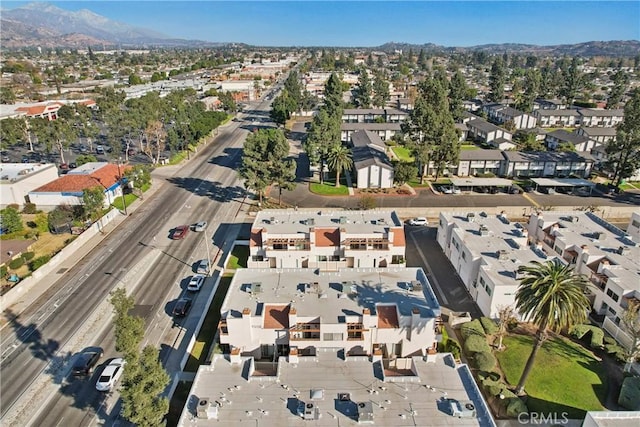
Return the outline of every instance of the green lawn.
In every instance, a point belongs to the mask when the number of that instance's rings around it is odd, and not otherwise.
[[[249,253],[249,247],[245,245],[235,245],[232,252],[227,265],[226,268],[232,269],[245,268],[247,267],[247,261]]]
[[[601,403],[606,398],[607,386],[603,382],[606,378],[601,364],[592,353],[579,345],[562,338],[552,338],[547,341],[540,350],[525,387],[528,397],[526,402],[530,411],[546,414],[568,412],[570,418],[584,418],[586,411],[599,411],[605,409]],[[516,386],[533,346],[533,337],[519,335],[504,337],[505,351],[496,353],[497,358],[509,384]]]
[[[473,144],[465,144],[461,146],[461,150],[475,150],[479,149],[479,147]]]
[[[620,185],[619,188],[622,190],[633,190],[640,189],[640,182],[636,182],[626,182],[625,183]]]
[[[335,175],[332,176],[322,184],[315,182],[310,183],[309,189],[313,193],[321,195],[349,195],[348,187],[347,187],[345,174],[342,174],[340,179],[341,185],[340,187],[335,187]]]
[[[414,159],[410,152],[410,150],[402,146],[392,146],[391,149],[400,161],[405,162],[409,162],[409,163],[414,161]]]
[[[126,206],[130,206],[138,197],[135,195],[131,193],[124,195]],[[118,197],[111,205],[122,211],[124,209],[122,197]]]
[[[233,276],[223,276],[220,280],[217,290],[198,335],[190,354],[184,369],[185,372],[196,372],[199,365],[203,364],[209,353],[216,331],[220,318],[220,310]]]

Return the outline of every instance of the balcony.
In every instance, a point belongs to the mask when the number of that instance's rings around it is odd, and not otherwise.
[[[228,335],[228,328],[226,319],[221,319],[223,320],[220,320],[218,328],[220,336],[221,335]]]

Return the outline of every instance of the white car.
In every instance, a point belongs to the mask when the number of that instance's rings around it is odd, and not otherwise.
[[[204,231],[207,227],[207,225],[208,225],[206,221],[200,221],[195,224],[194,225],[194,231],[199,232],[200,232]]]
[[[453,194],[453,192],[454,192],[452,188],[447,186],[442,186],[440,191],[445,194]]]
[[[461,194],[461,190],[457,187],[452,187],[452,193],[455,194]]]
[[[189,282],[187,288],[188,291],[196,292],[200,290],[203,284],[204,280],[204,276],[200,274],[193,275]]]
[[[424,226],[428,225],[428,221],[427,218],[423,217],[415,217],[417,218],[410,219],[408,223],[409,225],[416,226]]]
[[[122,358],[114,358],[105,368],[98,379],[96,383],[96,389],[99,391],[110,391],[118,380],[122,374],[126,361]]]

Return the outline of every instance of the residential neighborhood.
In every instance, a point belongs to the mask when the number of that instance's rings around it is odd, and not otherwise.
[[[146,2],[129,2],[127,15],[107,2],[58,4],[19,3],[3,6],[0,69],[0,424],[34,426],[350,425],[413,426],[447,425],[474,426],[552,425],[627,427],[640,422],[640,40],[636,40],[639,6],[632,2],[609,8],[597,2],[558,4],[555,15],[543,17],[541,4],[472,2],[461,11],[454,2],[347,2],[332,9],[322,2],[180,3],[168,1],[159,9]],[[500,32],[476,27],[484,13],[504,28]],[[590,39],[564,29],[578,25],[595,31]]]

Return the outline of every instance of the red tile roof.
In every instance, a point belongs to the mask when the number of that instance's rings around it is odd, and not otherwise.
[[[46,112],[55,112],[64,104],[57,102],[52,102],[54,103],[40,104],[30,106],[20,107],[15,110],[18,111],[24,111],[27,115],[32,116],[40,115]]]
[[[378,328],[398,328],[399,325],[396,308],[394,305],[377,305],[376,307],[378,318]]]
[[[262,245],[262,229],[258,228],[254,228],[256,229],[251,229],[250,240],[250,246],[253,247],[261,247]]]
[[[340,246],[340,228],[315,228],[315,247],[321,247]]]
[[[405,236],[404,229],[401,227],[395,227],[391,229],[393,232],[393,242],[392,242],[394,247],[402,247],[406,246]]]
[[[91,174],[67,174],[32,191],[38,193],[47,192],[51,193],[62,192],[81,192],[87,189],[98,186],[104,189],[108,188],[115,184],[119,179],[118,166],[111,164],[106,165],[95,171]],[[128,168],[122,168],[122,173]]]
[[[272,305],[266,305],[264,309],[264,329],[289,329],[289,316],[290,306],[288,305],[284,306]]]

